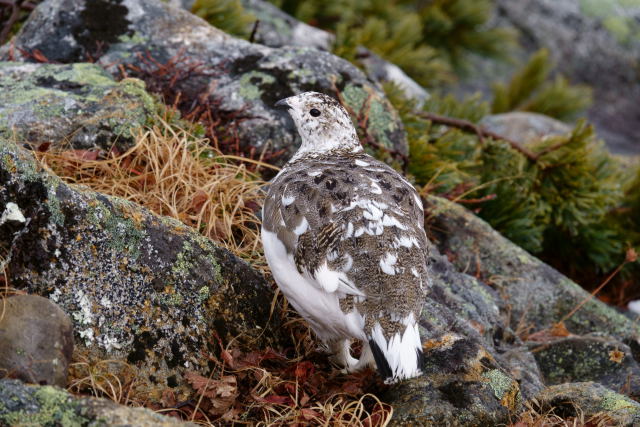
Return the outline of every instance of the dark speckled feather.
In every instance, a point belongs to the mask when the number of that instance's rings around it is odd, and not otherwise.
[[[328,265],[331,269],[344,272],[351,282],[366,295],[366,300],[354,304],[360,312],[366,314],[367,329],[382,315],[381,325],[389,336],[399,331],[401,325],[393,320],[413,312],[417,316],[423,303],[428,281],[426,262],[427,241],[423,226],[424,221],[423,210],[415,189],[390,167],[362,152],[357,153],[336,151],[320,155],[302,157],[289,165],[271,184],[265,210],[265,228],[276,233],[284,243],[289,253],[293,253],[298,270],[313,274],[324,260],[329,259]],[[377,216],[364,214],[371,213],[370,207],[385,207],[381,213],[395,219],[404,229],[394,226],[383,226],[380,235],[370,224],[381,222],[369,220]],[[390,276],[381,269],[380,262],[389,253],[397,254],[397,260],[393,266],[395,274]],[[307,231],[298,236],[293,231],[305,221],[309,224]],[[416,240],[410,247],[397,245],[403,237]],[[352,258],[351,268],[345,272],[346,254]],[[361,229],[366,230],[356,238],[356,232]]]

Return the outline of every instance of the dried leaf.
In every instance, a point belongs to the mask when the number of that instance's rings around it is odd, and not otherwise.
[[[300,410],[300,414],[304,420],[309,421],[316,419],[320,419],[321,415],[321,414],[316,411],[312,409],[306,408],[304,408]]]
[[[293,403],[291,398],[287,396],[273,395],[269,395],[262,399],[264,401],[268,403],[284,405],[290,405],[290,407]]]
[[[35,49],[32,51],[32,55],[35,60],[42,63],[48,63],[50,62],[39,49]]]
[[[197,392],[205,397],[209,398],[213,407],[211,412],[216,415],[221,415],[227,412],[230,407],[232,407],[236,400],[238,394],[237,389],[237,382],[235,376],[224,376],[217,380],[204,377],[194,372],[188,372],[184,375],[187,380]]]
[[[567,337],[571,335],[572,334],[568,331],[564,322],[558,322],[560,323],[555,323],[550,329],[552,336],[559,337]]]
[[[91,161],[97,160],[97,159],[99,155],[99,150],[73,150],[74,155],[78,158],[82,160],[86,160]]]
[[[221,355],[221,357],[226,364],[228,366],[232,369],[235,369],[235,361],[233,356],[230,352],[226,350],[222,350]]]
[[[308,361],[304,361],[297,364],[295,370],[295,375],[299,381],[303,382],[311,375],[315,372],[315,368],[312,362]]]
[[[309,395],[305,392],[303,392],[303,394],[301,398],[299,400],[299,405],[303,407],[308,403],[310,399]]]
[[[172,408],[176,406],[177,402],[177,400],[174,392],[170,389],[165,389],[162,394],[161,400],[160,400],[164,408]]]
[[[572,335],[567,329],[564,323],[560,322],[553,325],[548,329],[542,330],[531,334],[527,336],[527,341],[544,342],[551,341],[559,337],[567,337]]]
[[[616,349],[609,352],[609,360],[619,364],[621,364],[625,356],[624,352],[617,349]]]
[[[200,211],[207,200],[209,200],[209,196],[204,190],[200,189],[198,189],[194,195],[193,195],[191,203],[191,208],[197,212],[201,212]]]

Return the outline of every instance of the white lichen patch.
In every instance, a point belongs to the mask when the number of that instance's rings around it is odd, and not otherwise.
[[[92,328],[87,328],[87,329],[79,331],[79,334],[81,338],[85,340],[85,345],[89,346],[94,340],[94,332]]]
[[[49,299],[54,302],[59,302],[59,299],[62,294],[62,291],[58,288],[57,288],[49,295]]]
[[[0,226],[8,221],[15,221],[25,223],[26,219],[17,204],[12,202],[7,202],[6,206],[4,211],[0,217]]]
[[[97,340],[99,345],[104,348],[107,352],[109,352],[113,350],[117,350],[121,348],[121,344],[119,343],[115,337],[110,337],[106,335],[100,335]]]
[[[94,320],[94,316],[92,310],[91,302],[86,294],[81,290],[79,290],[77,296],[77,302],[80,309],[72,314],[73,318],[81,325],[87,325],[92,324]]]

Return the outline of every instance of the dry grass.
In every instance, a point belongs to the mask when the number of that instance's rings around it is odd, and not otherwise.
[[[113,149],[109,152],[66,149],[36,153],[40,163],[69,183],[85,185],[98,192],[121,197],[146,207],[158,214],[175,218],[229,249],[259,268],[264,269],[265,264],[259,239],[259,220],[256,215],[262,203],[262,187],[264,183],[255,172],[249,172],[247,165],[251,163],[252,169],[271,166],[259,161],[224,155],[209,146],[206,139],[197,138],[186,129],[177,128],[158,118],[157,125],[140,133],[133,148],[123,153]]]

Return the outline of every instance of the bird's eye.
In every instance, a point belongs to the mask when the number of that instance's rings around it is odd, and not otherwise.
[[[310,113],[311,116],[316,117],[320,116],[321,112],[317,109],[313,108],[314,109],[311,109],[309,113]]]

